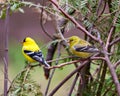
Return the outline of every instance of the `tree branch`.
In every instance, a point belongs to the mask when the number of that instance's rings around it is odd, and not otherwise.
[[[120,96],[120,84],[115,70],[114,67],[110,61],[110,60],[107,54],[105,54],[106,52],[104,54],[106,61],[107,64],[109,68],[112,78],[116,88],[118,95],[119,96]]]
[[[117,38],[110,43],[109,46],[111,46],[119,42],[120,41],[120,37]]]
[[[75,73],[79,71],[84,67],[87,62],[88,64],[88,61],[86,61],[83,63],[74,70],[62,81],[58,84],[48,96],[53,96],[58,89],[68,80],[70,79],[68,78],[71,78]]]
[[[115,70],[120,63],[120,60],[118,60],[114,65]]]
[[[41,8],[41,13],[40,18],[41,16],[40,20],[40,24],[43,31],[50,39],[53,39],[53,37],[48,33],[44,27],[43,22],[43,14],[44,10],[42,6]],[[44,3],[44,0],[42,2],[44,6],[45,1]]]
[[[69,96],[71,96],[72,93],[74,88],[79,76],[79,73],[77,73],[75,78],[74,79],[72,86],[68,95]]]
[[[7,96],[8,82],[8,43],[9,29],[8,30],[9,26],[8,28],[9,20],[9,12],[10,6],[8,3],[6,13],[5,26],[5,33],[4,31],[5,35],[5,47],[4,60],[4,96]]]
[[[98,41],[98,39],[94,36],[92,35],[83,27],[72,17],[63,10],[54,0],[49,0],[50,2],[56,6],[59,11],[61,11],[62,14],[66,17],[72,22],[75,24],[78,29],[82,30],[82,32],[83,32],[93,39],[93,40]]]
[[[47,66],[47,69],[50,69],[60,68],[67,65],[73,64],[81,61],[79,60],[75,60],[73,61],[67,62],[57,65],[49,67],[49,68]]]

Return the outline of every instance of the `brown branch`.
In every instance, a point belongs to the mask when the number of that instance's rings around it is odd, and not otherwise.
[[[68,57],[59,58],[47,61],[47,63],[54,62],[67,59],[70,58],[68,59],[75,58],[75,56],[66,56]],[[97,59],[95,58],[94,58],[92,59]],[[76,56],[76,58],[77,58],[77,57]],[[79,58],[79,57],[78,56],[78,58]]]
[[[45,96],[47,96],[48,92],[51,82],[53,76],[55,72],[55,69],[53,69],[51,74],[50,75],[49,81],[46,88],[45,92]],[[57,59],[58,58],[60,58],[61,54],[61,44],[59,42],[58,47]],[[56,59],[55,65],[58,65],[59,61],[57,60]],[[50,70],[50,69],[49,68],[49,70]]]
[[[71,96],[72,93],[74,88],[79,76],[79,73],[77,73],[75,78],[74,79],[72,86],[68,95],[69,96]]]
[[[92,35],[83,27],[72,17],[63,10],[54,0],[49,0],[50,2],[56,6],[59,11],[61,11],[62,14],[66,17],[72,22],[75,24],[78,29],[82,30],[82,32],[83,32],[93,39],[93,40],[98,41],[98,39],[94,36]]]
[[[119,14],[119,12],[117,12],[115,18],[113,20],[113,24],[110,30],[107,40],[106,45],[106,49],[108,49],[110,42],[112,38],[114,29],[115,29],[115,25],[117,21]]]
[[[94,60],[104,60],[105,62],[105,58],[103,57],[92,57],[89,59]]]
[[[107,87],[103,95],[101,96],[106,96],[107,92],[108,92],[112,89],[113,83],[110,85],[108,86],[110,87]]]
[[[102,4],[103,0],[99,0],[99,1],[96,13],[99,18],[99,16],[98,15],[100,7]]]
[[[68,62],[63,63],[58,65],[52,66],[48,68],[48,67],[45,68],[50,70],[51,69],[60,68],[65,66],[68,65],[82,61],[85,61],[85,58],[84,60],[80,59],[76,60]],[[69,56],[67,57],[62,58],[58,59],[55,59],[47,61],[47,63],[50,63],[55,62],[61,60],[63,60],[67,58],[74,58],[76,56]],[[91,57],[90,60],[104,60],[105,62],[105,58],[101,57]],[[29,65],[32,67],[36,67],[41,65],[37,64],[35,65]],[[87,59],[86,58],[86,60],[87,60]]]
[[[48,33],[44,27],[43,22],[43,14],[44,10],[42,6],[41,11],[41,13],[40,18],[41,16],[40,20],[40,24],[43,31],[50,39],[53,39],[53,37]],[[44,0],[43,1],[43,6],[44,4]]]
[[[87,63],[89,62],[87,61],[86,61],[83,63],[74,70],[62,81],[54,88],[56,89],[52,89],[54,90],[47,96],[53,96],[58,89],[66,82],[68,82],[66,81],[70,79],[68,78],[71,78],[74,74],[82,69],[86,64]]]
[[[99,19],[99,18],[104,12],[107,4],[105,3],[108,1],[99,0],[99,1],[96,13],[98,17],[97,19]],[[101,7],[100,7],[102,4],[102,2],[105,2],[104,6],[102,10],[101,12],[101,9]],[[99,11],[100,9],[101,13],[99,13]]]
[[[118,60],[114,65],[115,70],[120,63],[120,60]]]
[[[9,20],[9,12],[10,6],[8,3],[6,13],[5,26],[5,48],[4,61],[4,96],[7,96],[8,82],[8,43],[9,29],[8,30],[9,26],[8,28]]]
[[[110,61],[109,57],[106,53],[105,51],[104,55],[106,60],[106,62],[109,68],[112,78],[116,88],[118,95],[119,96],[120,96],[120,84],[115,70],[114,67]]]
[[[104,83],[107,70],[107,66],[105,61],[101,63],[105,64],[103,66],[102,73],[100,77],[100,82],[97,90],[97,94],[95,95],[100,96],[101,96],[102,90],[101,90],[103,87]]]
[[[116,38],[115,40],[111,40],[113,41],[108,45],[111,46],[119,42],[120,41],[120,37]]]
[[[50,69],[60,68],[67,65],[73,64],[77,62],[80,62],[80,60],[76,60],[68,62],[67,62],[57,65],[49,67],[49,68],[47,66],[47,69]]]
[[[54,44],[51,44],[48,49],[46,60],[47,61],[52,60],[57,47],[58,43]],[[44,74],[47,80],[49,77],[50,71],[51,70],[47,69],[44,68],[45,73]],[[49,62],[49,65],[52,65],[52,62]]]
[[[119,14],[119,12],[116,12],[116,13],[113,20],[113,24],[111,28],[106,42],[106,46],[104,45],[102,46],[103,50],[103,53],[106,60],[107,65],[109,69],[114,83],[118,94],[118,96],[120,96],[120,84],[115,70],[114,66],[113,66],[107,53],[108,52],[110,48],[109,47],[110,42],[112,39],[113,34],[115,27],[115,25],[117,21]],[[120,0],[119,3],[120,5]]]

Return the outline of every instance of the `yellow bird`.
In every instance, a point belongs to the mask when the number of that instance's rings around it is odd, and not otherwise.
[[[79,57],[82,58],[87,58],[93,55],[95,53],[100,51],[88,42],[82,39],[77,36],[72,36],[70,37],[69,37],[67,41],[68,41],[70,50],[73,55],[74,53],[74,55]]]
[[[40,62],[38,63],[42,64],[47,67],[50,67],[50,65],[45,61],[41,51],[39,47],[35,41],[31,38],[29,37],[27,37],[23,40],[22,45],[23,43],[22,52],[27,61],[31,63],[36,62]]]

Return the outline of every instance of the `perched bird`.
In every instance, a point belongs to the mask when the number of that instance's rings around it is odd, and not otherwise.
[[[45,61],[41,51],[39,47],[33,39],[29,37],[27,37],[23,40],[22,45],[23,43],[22,52],[28,62],[32,63],[35,62],[39,62],[39,63],[44,65],[46,67],[50,67],[50,65]]]
[[[81,58],[87,58],[93,55],[95,53],[100,51],[88,42],[82,39],[77,36],[71,36],[73,37],[69,37],[67,41],[68,41],[69,46],[71,53],[75,55],[76,56],[80,57]]]

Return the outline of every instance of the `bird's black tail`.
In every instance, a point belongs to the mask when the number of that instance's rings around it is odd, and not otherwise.
[[[45,67],[50,67],[50,66],[45,60],[44,63]]]
[[[47,67],[51,67],[50,66],[45,60],[45,64],[43,65],[45,65],[44,70],[44,75],[46,79],[48,79],[50,74],[50,69],[45,68]]]

